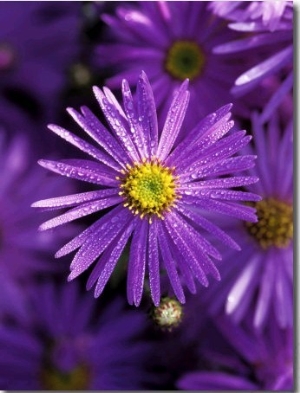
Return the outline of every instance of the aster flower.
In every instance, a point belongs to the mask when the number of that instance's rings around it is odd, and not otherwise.
[[[247,186],[247,190],[262,195],[262,200],[255,204],[258,216],[258,222],[254,224],[250,223],[240,225],[236,222],[231,225],[232,229],[228,229],[228,233],[235,237],[243,250],[243,255],[228,253],[224,258],[225,263],[222,272],[222,288],[210,288],[211,292],[203,294],[203,298],[213,313],[218,313],[225,303],[226,312],[232,316],[236,322],[241,321],[253,306],[255,310],[253,323],[256,328],[261,328],[269,317],[271,310],[275,312],[277,323],[282,327],[292,326],[293,314],[293,162],[292,123],[289,123],[283,130],[280,124],[280,119],[273,117],[267,128],[262,126],[259,116],[255,114],[253,120],[254,145],[251,147],[247,146],[248,154],[258,154],[257,169],[249,171],[250,176],[257,175],[260,179],[259,183]]]
[[[79,51],[80,3],[61,2],[57,3],[36,1],[27,3],[25,8],[23,2],[18,1],[12,2],[3,1],[0,5],[0,94],[15,97],[21,94],[30,95],[42,105],[45,111],[51,110],[56,103],[59,95],[64,87],[66,70],[77,57]]]
[[[28,304],[30,312],[26,321],[13,315],[10,324],[4,322],[0,326],[0,384],[2,389],[13,390],[118,390],[143,389],[149,380],[149,374],[146,370],[146,363],[152,351],[151,346],[140,339],[146,324],[146,316],[136,311],[127,310],[123,301],[119,298],[112,300],[108,306],[99,308],[96,313],[94,308],[95,304],[90,296],[83,296],[75,282],[65,287],[49,283],[31,287]]]
[[[235,82],[232,92],[237,95],[241,95],[258,86],[261,81],[265,78],[280,71],[282,72],[281,78],[284,80],[281,85],[268,102],[265,107],[262,116],[263,121],[269,120],[272,114],[280,104],[286,94],[292,90],[293,84],[293,3],[290,1],[261,1],[243,2],[236,2],[212,3],[211,6],[217,14],[233,20],[233,23],[229,23],[229,29],[237,31],[237,39],[214,47],[213,53],[222,54],[238,53],[255,49],[256,51],[261,48],[266,51],[258,61],[258,64],[249,69],[238,77]],[[248,33],[245,37],[240,39],[240,33]]]
[[[189,94],[186,80],[175,95],[162,131],[158,132],[157,120],[153,94],[146,74],[142,72],[137,84],[136,100],[132,97],[127,81],[123,81],[122,87],[124,111],[109,89],[94,88],[94,92],[111,130],[106,129],[87,107],[81,108],[81,113],[68,109],[72,117],[98,144],[97,148],[59,126],[49,125],[51,130],[98,161],[72,159],[59,161],[41,160],[39,164],[53,172],[98,185],[98,189],[90,192],[48,199],[34,203],[34,207],[57,209],[72,207],[69,211],[44,223],[40,229],[50,229],[87,215],[110,208],[102,217],[58,251],[56,257],[68,254],[79,248],[71,264],[70,280],[77,277],[98,259],[87,283],[88,290],[95,284],[95,297],[101,294],[126,245],[130,241],[130,249],[128,265],[127,295],[129,303],[138,306],[142,298],[144,278],[148,272],[151,295],[154,303],[158,306],[160,299],[160,268],[164,269],[169,277],[175,294],[181,302],[185,301],[181,280],[185,282],[191,292],[195,292],[194,276],[204,287],[208,285],[207,274],[212,274],[217,280],[221,278],[211,258],[220,259],[222,255],[206,239],[202,231],[207,231],[229,246],[239,250],[236,243],[206,218],[204,210],[212,211],[250,221],[256,221],[255,211],[253,207],[241,205],[240,201],[256,201],[260,199],[257,195],[228,189],[256,182],[257,178],[253,176],[230,176],[254,165],[254,156],[233,157],[235,153],[248,143],[251,138],[242,131],[224,137],[234,124],[230,119],[230,105],[225,106],[206,118],[181,143],[176,143],[188,104]],[[219,179],[214,178],[220,174],[229,176]]]
[[[0,196],[0,268],[1,276],[9,277],[23,281],[34,273],[58,270],[58,266],[45,259],[53,254],[53,247],[58,247],[65,238],[74,232],[71,226],[64,235],[60,231],[56,233],[51,232],[45,233],[38,233],[37,229],[41,222],[41,218],[34,214],[30,206],[37,194],[41,197],[54,193],[57,188],[65,187],[65,192],[70,192],[71,188],[69,182],[61,183],[61,179],[51,178],[38,168],[31,166],[29,155],[29,147],[23,135],[15,135],[8,143],[4,138],[3,132],[0,139],[0,167],[1,171]]]
[[[241,326],[237,326],[224,315],[214,318],[215,327],[210,325],[206,335],[206,342],[200,351],[205,367],[201,370],[188,372],[177,381],[177,388],[187,390],[236,390],[240,391],[248,390],[255,391],[259,390],[270,391],[292,391],[293,387],[293,333],[292,329],[281,330],[274,321],[274,317],[270,319],[266,330],[262,335],[251,328],[251,324]]]
[[[134,2],[134,4],[117,4],[115,15],[105,14],[100,16],[108,26],[104,43],[100,43],[97,48],[95,60],[102,70],[114,71],[106,80],[107,87],[118,88],[123,78],[127,79],[132,86],[135,82],[136,76],[143,68],[147,74],[154,92],[158,110],[165,115],[171,103],[171,92],[181,84],[188,77],[190,81],[191,101],[185,123],[189,127],[193,126],[203,117],[230,100],[229,90],[234,81],[242,70],[240,64],[244,59],[238,61],[230,55],[215,55],[212,50],[216,46],[234,38],[234,33],[227,29],[222,20],[215,16],[208,10],[207,2]]]

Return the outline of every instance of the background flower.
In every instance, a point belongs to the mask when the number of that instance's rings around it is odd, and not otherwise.
[[[292,326],[293,314],[292,308],[293,288],[293,164],[292,122],[283,129],[280,125],[280,119],[274,117],[267,127],[263,127],[257,114],[253,114],[252,128],[254,145],[246,147],[249,154],[258,154],[257,166],[248,173],[252,175],[256,175],[261,179],[258,183],[247,186],[248,191],[259,193],[263,200],[255,204],[258,210],[258,224],[237,225],[231,224],[227,231],[236,238],[244,253],[236,254],[229,253],[224,258],[224,267],[221,271],[222,277],[222,287],[215,287],[216,292],[208,292],[204,294],[211,310],[215,312],[225,305],[226,312],[232,315],[235,320],[239,321],[248,315],[250,309],[253,305],[255,309],[253,322],[255,327],[260,328],[267,320],[273,308],[277,322],[282,327]]]
[[[49,283],[31,287],[29,302],[30,317],[26,321],[21,318],[12,320],[0,327],[0,365],[0,379],[1,387],[5,389],[53,390],[118,389],[126,390],[133,389],[142,389],[150,378],[151,373],[146,371],[146,363],[151,357],[151,345],[143,342],[141,338],[146,325],[146,319],[145,315],[128,310],[121,299],[116,299],[108,305],[95,312],[96,304],[90,296],[82,296],[78,286],[74,283],[66,286],[56,285]]]
[[[206,2],[137,2],[130,4],[117,2],[114,14],[104,13],[101,17],[109,27],[105,34],[105,42],[98,44],[95,61],[107,76],[105,83],[111,88],[118,88],[123,78],[127,79],[131,85],[135,84],[136,76],[142,68],[147,74],[154,91],[157,107],[165,116],[170,105],[172,97],[171,92],[180,86],[183,80],[190,78],[191,101],[184,123],[188,129],[192,127],[204,117],[226,103],[231,102],[229,91],[231,85],[242,70],[243,58],[236,62],[236,57],[225,55],[221,56],[213,54],[213,48],[234,38],[234,34],[224,26],[223,21],[211,13]]]

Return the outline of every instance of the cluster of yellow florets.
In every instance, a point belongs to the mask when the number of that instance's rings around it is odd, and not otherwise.
[[[123,170],[122,173],[125,176],[121,179],[121,190],[119,194],[126,198],[125,205],[136,214],[139,214],[142,218],[147,215],[150,219],[153,214],[163,219],[163,213],[169,210],[176,200],[176,184],[177,178],[173,173],[175,168],[169,168],[162,165],[157,159],[153,159],[153,160],[135,164],[134,166],[127,165],[127,171]]]

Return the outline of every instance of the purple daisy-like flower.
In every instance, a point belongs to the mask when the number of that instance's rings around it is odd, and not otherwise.
[[[166,114],[171,102],[171,92],[178,87],[185,79],[189,78],[191,95],[190,104],[185,122],[188,127],[195,125],[200,119],[231,100],[229,90],[234,81],[242,70],[240,64],[243,59],[238,62],[230,55],[215,55],[212,48],[234,38],[234,33],[227,29],[222,20],[211,13],[206,2],[159,2],[134,2],[134,4],[118,4],[115,11],[115,15],[105,14],[100,16],[108,26],[106,38],[106,42],[99,44],[96,53],[96,61],[103,70],[114,70],[114,74],[106,79],[107,86],[111,88],[118,88],[123,78],[127,79],[133,86],[137,75],[143,68],[148,76],[154,92],[158,110]]]
[[[282,327],[292,326],[293,316],[293,147],[292,136],[293,128],[291,122],[283,129],[278,118],[273,117],[267,128],[262,126],[258,115],[253,115],[253,121],[254,147],[247,146],[248,154],[258,154],[256,170],[250,170],[249,175],[257,175],[260,179],[259,183],[247,186],[247,190],[262,195],[262,200],[255,204],[258,216],[258,222],[240,225],[236,222],[227,232],[234,235],[243,250],[243,255],[228,253],[223,259],[230,261],[222,270],[222,288],[210,288],[211,293],[204,293],[203,297],[213,312],[217,313],[225,305],[226,312],[231,315],[237,322],[245,318],[251,307],[255,308],[253,323],[256,328],[261,328],[268,318],[272,308],[276,316],[277,323]]]
[[[38,194],[41,198],[50,193],[55,196],[56,188],[64,187],[66,192],[70,192],[72,188],[69,182],[60,183],[62,179],[50,178],[38,168],[31,166],[29,155],[29,146],[23,135],[16,135],[8,143],[4,138],[4,134],[1,134],[0,143],[0,166],[1,172],[0,195],[0,269],[1,275],[22,281],[33,273],[58,270],[47,258],[53,253],[53,247],[57,246],[73,232],[68,230],[69,234],[55,233],[51,230],[47,233],[40,233],[36,231],[42,220],[32,211],[30,206]]]
[[[214,53],[223,55],[226,54],[239,53],[245,51],[258,50],[261,48],[268,52],[262,54],[263,58],[259,57],[258,64],[249,69],[238,77],[235,82],[232,92],[237,95],[241,95],[258,86],[263,79],[280,71],[283,72],[281,76],[283,80],[280,87],[273,95],[265,106],[261,120],[268,121],[287,93],[291,91],[293,86],[293,2],[289,1],[278,1],[245,2],[241,1],[237,2],[212,3],[211,6],[217,14],[222,15],[226,18],[234,21],[228,25],[230,29],[237,31],[237,39],[217,46],[213,50]],[[238,36],[242,33],[247,33],[243,39]]]
[[[96,310],[94,308],[95,304],[90,296],[83,296],[75,282],[65,287],[48,283],[31,287],[27,306],[29,311],[26,319],[11,315],[10,323],[0,323],[0,384],[2,389],[17,390],[136,390],[145,388],[151,374],[146,369],[146,363],[151,355],[152,347],[140,339],[147,323],[146,316],[136,311],[126,309],[126,304],[119,298],[112,300],[109,305]]]
[[[189,97],[188,82],[183,82],[173,99],[163,129],[159,133],[153,93],[146,74],[142,71],[137,84],[136,98],[132,98],[128,83],[125,79],[122,85],[124,110],[109,89],[104,87],[103,92],[95,86],[94,92],[109,125],[110,129],[105,128],[88,108],[82,107],[80,113],[72,109],[67,109],[71,116],[97,143],[96,147],[58,126],[50,124],[49,129],[92,157],[96,161],[72,159],[58,161],[40,160],[40,165],[56,173],[97,185],[98,190],[34,202],[33,207],[57,209],[72,208],[67,212],[44,223],[39,229],[50,229],[87,215],[105,210],[102,217],[58,251],[56,256],[61,257],[79,248],[71,264],[70,281],[78,276],[98,259],[87,283],[88,290],[95,284],[95,297],[101,294],[126,245],[130,243],[128,267],[127,295],[129,303],[138,306],[142,298],[144,278],[148,272],[152,300],[156,306],[160,301],[160,269],[166,270],[176,296],[181,302],[185,301],[182,282],[186,284],[190,291],[196,293],[194,277],[204,286],[208,285],[207,273],[219,280],[220,276],[211,258],[221,259],[221,255],[215,247],[207,241],[203,231],[207,231],[230,247],[239,249],[238,245],[220,229],[205,217],[210,210],[256,223],[255,208],[239,203],[243,201],[259,201],[260,197],[252,193],[229,189],[255,183],[258,179],[254,176],[231,176],[236,173],[253,167],[255,156],[251,155],[238,157],[234,155],[252,139],[242,130],[225,137],[234,124],[230,119],[230,104],[223,107],[200,122],[194,130],[180,142],[176,142],[187,109]],[[221,178],[215,178],[219,175],[228,175]]]
[[[227,391],[236,390],[241,391],[248,390],[255,391],[259,390],[270,391],[292,391],[293,387],[293,329],[280,329],[274,321],[274,316],[270,320],[267,328],[262,334],[252,329],[251,325],[237,326],[224,315],[214,319],[215,326],[210,326],[206,333],[206,343],[201,350],[202,362],[205,366],[205,370],[193,371],[185,374],[177,381],[177,387],[186,390],[222,390]]]

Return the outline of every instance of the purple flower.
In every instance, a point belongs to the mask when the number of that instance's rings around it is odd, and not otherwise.
[[[94,310],[95,303],[90,296],[82,296],[77,285],[73,283],[67,286],[60,286],[48,283],[37,286],[32,286],[28,304],[30,312],[26,320],[12,316],[12,322],[0,324],[0,384],[3,389],[13,390],[120,390],[143,389],[150,378],[150,373],[146,371],[146,365],[152,350],[150,345],[140,340],[146,325],[146,317],[136,311],[126,309],[123,301],[119,298],[110,301],[110,305]]]
[[[29,277],[32,273],[58,270],[47,258],[52,255],[53,247],[58,246],[61,240],[66,238],[59,232],[38,233],[37,229],[40,224],[41,220],[33,211],[30,206],[37,196],[42,197],[54,193],[57,188],[64,187],[66,192],[72,189],[67,182],[62,184],[60,179],[47,176],[38,168],[31,166],[29,155],[29,147],[23,135],[16,135],[8,143],[4,138],[3,132],[0,139],[0,164],[1,172],[0,195],[0,274],[14,279],[23,280]]]
[[[144,69],[152,85],[158,109],[165,115],[171,103],[171,92],[181,84],[188,77],[190,81],[191,101],[185,121],[188,128],[194,125],[202,118],[230,100],[229,90],[234,81],[242,70],[240,65],[233,56],[227,55],[220,56],[213,53],[213,48],[234,38],[235,34],[226,28],[222,20],[212,15],[205,2],[134,2],[134,4],[117,4],[115,15],[105,14],[101,16],[108,26],[106,40],[98,46],[96,54],[96,61],[101,68],[110,72],[110,77],[105,81],[109,88],[118,88],[123,78],[127,79],[131,85],[134,85],[137,73]]]
[[[202,364],[206,364],[202,370],[189,372],[182,376],[177,383],[177,388],[188,390],[239,390],[289,391],[293,390],[293,333],[292,329],[281,330],[271,318],[267,328],[262,334],[252,329],[251,324],[247,324],[239,327],[223,315],[213,319],[218,330],[215,330],[210,326],[206,333],[206,344],[201,348]]]
[[[268,121],[287,93],[291,91],[293,86],[293,3],[290,1],[279,1],[274,2],[264,1],[258,2],[254,1],[250,2],[231,2],[213,3],[211,6],[217,14],[233,20],[233,23],[229,23],[230,29],[237,31],[237,39],[215,47],[213,52],[222,55],[249,51],[256,57],[252,50],[259,51],[262,47],[263,51],[259,58],[258,63],[238,77],[232,90],[234,94],[241,95],[258,86],[261,81],[270,75],[281,72],[283,81],[278,89],[273,95],[265,106],[262,116],[262,121]],[[245,37],[240,39],[240,33],[246,33]]]
[[[293,1],[264,1],[263,2],[257,1],[221,1],[214,1],[210,3],[209,8],[216,14],[231,21],[239,23],[244,23],[249,27],[250,24],[258,30],[260,28],[272,31],[278,30],[276,29],[286,27],[285,22],[285,14],[287,10],[293,7]],[[236,25],[231,23],[230,27],[234,27]]]
[[[228,253],[224,258],[222,274],[222,288],[210,288],[211,293],[204,293],[203,297],[213,313],[217,313],[225,305],[226,313],[232,315],[236,322],[244,319],[251,307],[255,308],[253,323],[256,328],[261,328],[269,318],[272,309],[275,314],[277,322],[281,327],[292,326],[293,314],[293,151],[292,134],[293,130],[291,121],[284,129],[280,124],[280,119],[273,117],[267,128],[261,125],[259,116],[253,115],[253,121],[254,147],[248,147],[248,154],[258,154],[257,169],[249,171],[249,175],[260,177],[260,182],[254,185],[247,186],[248,191],[258,193],[263,199],[255,204],[258,216],[258,222],[254,224],[250,223],[240,225],[236,223],[231,224],[232,229],[228,229],[228,233],[235,236],[244,253],[236,254]]]
[[[256,194],[228,189],[254,183],[258,180],[256,176],[231,176],[237,172],[253,167],[255,156],[251,155],[236,157],[235,153],[249,143],[251,136],[245,136],[245,131],[239,131],[224,137],[234,124],[230,119],[230,105],[225,106],[207,117],[180,142],[176,142],[187,109],[189,97],[187,81],[183,82],[173,99],[162,132],[158,131],[156,112],[152,90],[145,73],[141,72],[137,85],[136,99],[132,97],[127,81],[123,81],[122,88],[124,111],[108,88],[94,88],[94,92],[111,130],[106,129],[87,107],[81,108],[81,113],[68,109],[71,116],[99,146],[96,147],[58,126],[50,124],[49,129],[96,160],[95,161],[78,159],[56,161],[40,160],[40,165],[56,173],[97,185],[98,189],[78,194],[48,199],[34,203],[34,207],[57,209],[71,207],[69,211],[44,223],[39,229],[49,229],[109,208],[102,217],[58,251],[55,257],[61,257],[79,248],[71,264],[70,281],[78,276],[98,259],[87,283],[88,290],[95,284],[95,298],[101,294],[126,245],[130,243],[128,267],[127,295],[129,303],[138,306],[142,298],[144,278],[148,274],[152,299],[156,306],[160,301],[160,269],[166,270],[175,294],[181,302],[186,302],[182,286],[182,280],[193,294],[196,290],[194,277],[204,286],[208,285],[207,274],[212,274],[217,281],[221,278],[211,258],[221,259],[221,255],[214,246],[207,241],[204,231],[211,233],[229,247],[239,249],[238,245],[204,216],[211,211],[249,221],[256,222],[255,209],[239,202],[261,200]],[[229,175],[222,178],[215,178],[220,175]]]
[[[80,3],[72,2],[63,2],[57,3],[36,1],[26,3],[26,8],[23,3],[18,1],[12,2],[5,1],[0,3],[0,93],[12,96],[18,95],[21,89],[26,94],[30,93],[43,105],[45,110],[51,109],[56,102],[58,96],[61,92],[66,80],[65,75],[67,69],[75,59],[79,51],[79,43]]]

